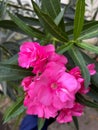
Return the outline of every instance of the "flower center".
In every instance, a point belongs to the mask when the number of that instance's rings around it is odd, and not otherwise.
[[[56,89],[57,87],[56,83],[52,83],[51,86],[52,89]]]

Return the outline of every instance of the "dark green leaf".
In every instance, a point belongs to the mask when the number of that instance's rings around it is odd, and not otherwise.
[[[10,80],[14,80],[21,79],[26,76],[31,75],[31,70],[24,69],[19,67],[20,66],[15,65],[5,64],[0,64],[0,81],[8,80],[6,81]]]
[[[90,22],[86,22],[84,25],[83,30],[80,37],[78,39],[82,40],[83,39],[94,38],[92,37],[98,36],[97,31],[98,25],[98,21],[92,21]]]
[[[13,103],[13,105],[8,108],[5,113],[3,119],[4,119],[4,123],[5,123],[11,119],[14,118],[24,112],[25,110],[24,106],[22,105],[23,103],[23,97],[20,98],[16,101],[18,102]]]
[[[69,49],[69,53],[73,61],[74,61],[75,65],[79,66],[82,72],[82,74],[85,80],[85,87],[88,87],[90,82],[90,75],[85,63],[84,59],[81,53],[78,48],[77,48],[73,46],[73,48]]]
[[[11,18],[17,25],[18,27],[19,25],[19,28],[23,30],[26,34],[32,37],[35,37],[41,39],[44,37],[44,34],[40,31],[37,29],[33,27],[32,28],[30,27],[26,24],[24,23],[26,22],[24,22],[20,19],[14,15],[10,13],[9,14]]]
[[[6,60],[2,63],[7,64],[15,64],[16,66],[17,62],[18,56],[17,54],[13,56],[7,60]]]
[[[38,119],[38,130],[41,130],[45,122],[45,119],[39,118]]]
[[[16,13],[16,14],[21,20],[30,25],[37,26],[41,26],[41,25],[38,19],[37,18],[29,17],[24,16]]]
[[[93,83],[97,88],[98,86],[98,64],[95,60],[91,58],[87,55],[84,53],[82,53],[83,56],[87,65],[88,64],[94,63],[95,65],[96,74],[91,77]]]
[[[0,22],[0,28],[8,29],[13,31],[23,33],[23,32],[13,21],[9,20],[3,20],[1,21]]]
[[[89,107],[96,108],[98,108],[98,104],[94,102],[91,102],[91,101],[84,98],[81,94],[77,94],[76,97],[77,101],[80,103]]]
[[[47,14],[46,14],[43,12],[42,11],[37,5],[36,3],[32,1],[34,9],[40,20],[46,30],[57,39],[61,41],[68,41],[68,39],[66,33],[61,30],[54,22],[51,17]]]
[[[70,42],[66,44],[61,46],[58,48],[57,49],[57,53],[62,54],[69,50],[73,45],[73,43],[70,43]]]
[[[79,36],[82,30],[84,21],[85,5],[85,0],[77,0],[76,9],[75,14],[74,27],[74,39],[77,39]]]
[[[76,45],[84,49],[95,53],[98,54],[98,47],[94,45],[82,42],[80,44],[80,42]]]
[[[74,116],[72,117],[76,128],[76,130],[79,130],[79,126],[77,117]]]
[[[54,20],[55,24],[58,25],[59,25],[64,15],[65,9],[63,9],[57,16]]]
[[[42,8],[43,6],[42,10],[46,11],[46,13],[48,13],[54,20],[56,18],[61,10],[60,9],[60,0],[42,0]]]

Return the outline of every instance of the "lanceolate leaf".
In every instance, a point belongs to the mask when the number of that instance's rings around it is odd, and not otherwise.
[[[26,76],[31,75],[31,71],[26,69],[20,68],[20,67],[16,65],[6,64],[0,64],[0,81],[2,81],[7,80],[5,81],[9,80],[7,81],[14,80],[21,79]]]
[[[73,43],[70,43],[70,42],[66,44],[61,46],[58,48],[57,47],[57,52],[60,54],[62,54],[70,49],[73,45]]]
[[[79,43],[76,45],[84,49],[95,53],[98,54],[98,47],[94,45],[82,42],[80,43]]]
[[[42,6],[53,19],[55,19],[57,15],[58,15],[61,10],[60,9],[60,0],[42,0]]]
[[[74,27],[74,39],[77,39],[79,36],[82,30],[84,21],[85,5],[85,0],[77,0],[76,9],[75,14]]]
[[[45,122],[45,119],[39,118],[38,121],[38,130],[41,130]]]
[[[61,41],[68,41],[68,38],[65,32],[62,31],[54,22],[51,17],[43,12],[42,11],[37,5],[36,3],[32,1],[34,9],[40,20],[46,30],[57,39]]]
[[[24,113],[22,112],[26,110],[25,109],[23,105],[22,106],[23,102],[23,97],[19,98],[14,104],[13,102],[13,105],[8,108],[5,113],[3,119],[4,119],[4,123],[5,123],[11,119],[14,118],[22,113]]]
[[[11,18],[17,25],[17,27],[18,25],[20,29],[21,29],[27,34],[32,37],[35,37],[40,39],[44,37],[44,34],[40,31],[32,27],[31,29],[27,24],[24,23],[26,22],[24,22],[20,19],[14,15],[10,13],[9,14]]]
[[[30,25],[37,26],[41,26],[41,25],[38,19],[37,18],[22,16],[24,15],[18,14],[16,12],[16,14],[21,20]]]
[[[79,130],[79,126],[77,117],[73,116],[73,120],[76,128],[76,130]]]
[[[88,33],[84,32],[86,33],[78,38],[80,40],[92,38],[98,36],[98,27],[96,28],[94,29],[96,30],[89,30],[89,32]]]
[[[77,48],[73,46],[70,50],[69,48],[69,51],[68,51],[71,57],[75,64],[75,65],[79,66],[82,72],[82,74],[85,80],[85,87],[88,87],[90,82],[90,75],[85,63],[84,59],[81,53],[78,48]]]
[[[65,11],[61,11],[61,5],[60,0],[42,0],[42,8],[43,12],[45,12],[53,19],[51,20],[55,20],[55,22],[58,26],[59,25],[60,28],[64,31],[65,31],[64,18],[63,20],[64,12]]]
[[[96,74],[91,77],[93,83],[97,88],[98,86],[98,63],[93,59],[92,59],[87,55],[83,53],[84,54],[82,54],[85,60],[85,61],[87,64],[94,63],[95,65]]]
[[[84,98],[81,94],[77,94],[76,97],[77,101],[80,103],[89,107],[96,108],[98,108],[98,104],[94,102],[92,102]]]
[[[57,16],[54,20],[55,24],[58,25],[59,25],[64,15],[65,9],[63,9]]]

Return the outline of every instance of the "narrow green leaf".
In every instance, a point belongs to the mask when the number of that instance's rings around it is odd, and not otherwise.
[[[45,12],[41,12],[43,11],[38,7],[36,3],[32,1],[32,2],[34,9],[40,20],[46,30],[57,39],[61,41],[66,41],[64,42],[68,41],[68,38],[65,32],[64,32],[57,26],[49,15],[44,13]]]
[[[80,42],[77,44],[76,45],[84,49],[95,53],[98,54],[98,47],[94,45],[83,42],[80,43]]]
[[[8,81],[14,80],[21,79],[26,76],[31,75],[31,70],[24,69],[19,67],[20,66],[8,64],[0,64],[0,81],[5,81],[3,80]]]
[[[38,119],[38,130],[41,130],[45,122],[45,119],[39,118]]]
[[[69,50],[73,45],[73,43],[69,43],[71,42],[68,43],[57,48],[57,53],[62,54]]]
[[[12,106],[9,107],[4,114],[3,120],[4,118],[4,123],[5,123],[11,119],[14,118],[24,112],[25,110],[24,106],[22,105],[23,103],[23,97],[19,98],[16,103],[15,101]]]
[[[61,11],[61,7],[60,0],[51,0],[45,1],[47,0],[42,0],[42,11],[48,14],[52,19],[53,21],[54,19],[56,24],[57,22],[57,26],[58,24],[60,28],[64,31],[65,31],[64,18],[63,20],[64,13],[63,15],[64,11]]]
[[[29,17],[24,16],[17,13],[16,14],[18,17],[19,18],[26,23],[30,25],[37,26],[41,26],[41,25],[38,19],[37,18]]]
[[[91,77],[91,80],[93,84],[97,87],[98,87],[98,63],[93,59],[84,53],[82,51],[82,54],[85,60],[86,64],[89,64],[94,63],[95,65],[96,74]]]
[[[98,104],[94,102],[91,102],[91,101],[84,98],[81,94],[77,94],[76,97],[77,101],[80,103],[89,107],[96,108],[98,108]]]
[[[49,15],[54,19],[56,18],[61,10],[60,9],[60,0],[42,0],[42,6]]]
[[[87,34],[85,31],[85,34],[84,34],[78,38],[79,40],[88,39],[98,36],[98,28],[97,30],[98,26],[97,25],[97,28],[93,29],[95,30],[90,30]]]
[[[74,39],[77,39],[79,37],[83,27],[84,21],[85,5],[85,0],[77,0],[76,9],[75,14],[74,27]]]
[[[13,21],[9,20],[1,20],[0,23],[0,28],[8,29],[16,32],[23,33],[23,32]]]
[[[90,82],[90,75],[85,63],[84,59],[81,53],[78,48],[77,49],[74,45],[73,48],[72,48],[68,51],[70,56],[71,56],[71,57],[75,64],[76,65],[80,67],[82,74],[85,80],[85,87],[88,87]]]
[[[54,20],[55,24],[58,25],[59,25],[64,15],[65,9],[65,7],[57,16]]]
[[[74,116],[72,117],[76,128],[76,130],[79,130],[79,126],[77,117]]]
[[[20,29],[21,29],[27,34],[32,37],[35,37],[40,39],[44,37],[44,34],[40,31],[37,29],[33,27],[32,28],[30,27],[26,24],[24,23],[26,22],[24,22],[20,19],[14,15],[10,13],[9,14],[9,15],[13,21],[17,24],[17,27],[18,25]]]
[[[4,61],[4,62],[1,63],[5,64],[11,64],[16,65],[18,63],[17,58],[18,60],[18,55],[16,54],[10,58],[9,59]]]

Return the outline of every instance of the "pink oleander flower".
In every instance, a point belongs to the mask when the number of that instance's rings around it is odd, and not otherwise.
[[[71,108],[65,108],[61,110],[56,120],[58,121],[56,122],[63,123],[67,123],[72,121],[73,120],[72,117],[75,116],[81,116],[83,114],[84,106],[78,103],[74,103],[74,106]]]
[[[55,49],[53,45],[51,44],[49,44],[45,46],[41,46],[39,43],[35,42],[27,42],[23,43],[20,47],[19,57],[18,60],[19,66],[24,67],[22,68],[26,68],[33,67],[33,73],[42,73],[44,70],[47,63],[47,62],[54,61],[59,63],[60,64],[64,66],[67,62],[67,58],[62,55],[58,55],[60,54],[55,53]]]
[[[22,80],[21,85],[23,86],[24,90],[25,91],[29,90],[29,86],[32,82],[33,81],[33,77],[31,76],[27,76],[29,77],[26,77]]]
[[[88,65],[87,66],[87,67],[90,73],[90,75],[94,75],[96,72],[95,68],[95,64],[90,64]]]
[[[89,88],[85,88],[84,83],[84,78],[82,76],[81,71],[79,67],[76,67],[72,69],[68,72],[73,75],[74,75],[77,80],[80,84],[81,86],[79,91],[81,94],[85,94],[89,92],[90,88],[88,87]],[[89,64],[87,67],[90,73],[90,75],[94,75],[96,73],[94,64]]]
[[[27,113],[30,114],[37,114],[39,118],[40,117],[48,118],[50,117],[54,117],[58,114],[56,113],[63,108],[72,108],[74,104],[75,99],[75,95],[80,88],[79,84],[78,84],[76,79],[70,74],[64,71],[67,69],[65,67],[61,67],[61,65],[54,62],[49,62],[46,66],[46,68],[42,74],[37,78],[30,84],[29,85],[29,90],[27,91],[27,95],[24,101],[24,104],[27,108]],[[23,85],[27,83],[22,83]]]

